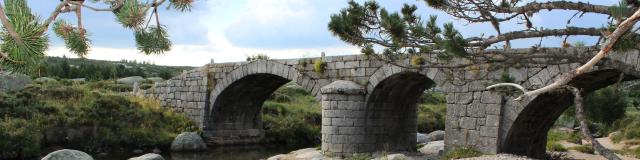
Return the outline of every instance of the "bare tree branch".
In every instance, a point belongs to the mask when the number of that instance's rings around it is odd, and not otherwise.
[[[505,41],[517,39],[532,38],[542,37],[557,36],[570,36],[577,35],[598,36],[602,36],[601,29],[595,28],[585,28],[573,27],[569,27],[565,29],[552,29],[537,31],[516,31],[512,32],[504,33],[495,37],[485,38],[487,39],[477,38],[470,38],[466,40],[477,40],[474,42],[470,42],[470,46],[477,46],[485,48],[493,44]]]
[[[580,124],[580,129],[586,141],[592,145],[593,149],[606,158],[610,160],[620,160],[620,158],[613,152],[603,146],[596,140],[595,141],[593,137],[591,134],[588,126],[587,121],[583,113],[584,107],[583,102],[583,98],[580,90],[574,87],[570,86],[569,87],[570,89],[574,95],[575,115],[578,120],[579,120]]]
[[[18,34],[11,23],[10,23],[8,19],[5,15],[4,9],[2,4],[0,4],[0,21],[1,23],[5,28],[10,36],[15,40],[17,44],[22,45],[23,43],[22,39]]]
[[[522,95],[515,100],[521,100],[524,98],[534,96],[555,90],[569,83],[575,77],[582,74],[592,68],[598,62],[602,59],[612,50],[613,46],[617,41],[623,35],[639,20],[640,16],[640,9],[635,11],[633,15],[622,22],[618,26],[614,32],[610,34],[607,40],[604,44],[602,49],[588,62],[578,68],[573,70],[568,73],[561,75],[551,84],[536,90],[526,92]]]
[[[76,5],[84,7],[97,12],[104,11],[114,11],[114,10],[119,8],[124,4],[124,0],[117,0],[114,6],[113,6],[109,8],[99,8],[87,5],[83,3],[83,1],[80,2],[72,1],[69,3]]]
[[[67,5],[68,5],[70,0],[65,0],[59,4],[54,10],[48,19],[42,24],[43,32],[44,33],[48,27],[57,17],[61,12],[63,7]]]

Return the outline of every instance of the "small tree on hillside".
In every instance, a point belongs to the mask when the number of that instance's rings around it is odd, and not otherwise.
[[[83,24],[82,10],[86,9],[97,12],[105,12],[115,14],[117,20],[123,27],[134,30],[137,48],[145,54],[162,54],[171,49],[171,44],[166,29],[160,22],[158,8],[164,6],[168,9],[172,9],[182,12],[187,12],[191,10],[194,0],[88,0],[61,0],[52,13],[44,20],[32,13],[25,0],[4,0],[0,5],[0,18],[3,28],[0,32],[0,70],[6,70],[26,73],[32,71],[42,59],[49,45],[49,38],[45,33],[50,27],[57,36],[63,39],[65,44],[69,51],[81,57],[86,56],[89,52],[91,43],[86,29]],[[74,24],[62,19],[58,19],[59,14],[74,14],[77,18]],[[156,24],[149,24],[153,18]]]

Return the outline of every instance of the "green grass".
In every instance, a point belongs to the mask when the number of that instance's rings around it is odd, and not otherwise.
[[[267,141],[279,143],[287,143],[308,144],[317,143],[320,137],[321,113],[321,109],[320,105],[313,96],[309,95],[305,90],[296,86],[287,85],[277,90],[263,105],[262,112],[262,119],[264,123]]]
[[[0,124],[3,128],[0,132],[0,159],[17,158],[27,158],[37,156],[45,148],[53,146],[60,146],[66,148],[78,149],[88,152],[100,152],[123,148],[167,148],[175,136],[184,131],[196,131],[197,129],[193,123],[185,117],[165,109],[155,101],[134,97],[124,97],[107,90],[92,89],[84,85],[36,84],[19,91],[0,95]]]
[[[464,146],[466,147],[460,147],[450,151],[446,154],[444,155],[442,159],[449,160],[453,159],[457,159],[464,158],[481,156],[482,154],[481,152],[476,150],[472,147]]]
[[[583,136],[578,133],[579,132],[569,133],[565,131],[561,131],[553,129],[552,129],[548,131],[547,136],[547,141],[553,142],[562,141],[567,141],[573,143],[578,143],[581,141],[582,137]]]
[[[418,117],[417,122],[418,132],[423,133],[429,133],[436,130],[444,130],[445,126],[446,111],[446,107],[445,98],[444,94],[438,93],[428,93],[422,95],[420,99],[421,103],[417,106],[418,113]]]
[[[595,151],[594,150],[592,147],[593,146],[587,145],[579,145],[581,146],[577,146],[566,148],[569,150],[575,150],[583,153],[594,154]]]
[[[567,150],[567,148],[566,148],[557,142],[553,141],[547,141],[547,143],[546,147],[548,151],[549,151],[566,152]]]
[[[372,158],[374,157],[369,154],[354,154],[350,156],[345,159],[346,160],[367,160],[374,159]]]
[[[634,108],[628,108],[627,111],[626,115],[623,119],[619,120],[614,123],[613,127],[616,130],[620,131],[620,134],[616,134],[612,137],[611,137],[613,142],[618,143],[621,141],[626,140],[640,140],[640,126],[640,115],[640,111]]]

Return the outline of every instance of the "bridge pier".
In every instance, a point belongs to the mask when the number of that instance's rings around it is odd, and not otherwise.
[[[347,156],[356,153],[367,153],[375,150],[374,139],[369,139],[366,134],[366,127],[365,123],[366,117],[364,98],[365,94],[365,88],[351,81],[347,81],[339,80],[321,88],[322,100],[321,98],[322,114],[322,151],[325,156]]]

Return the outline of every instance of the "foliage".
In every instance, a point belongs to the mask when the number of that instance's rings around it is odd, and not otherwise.
[[[445,128],[446,108],[446,104],[444,96],[442,93],[424,93],[421,97],[421,102],[418,106],[418,115],[417,124],[418,132],[423,133],[429,133],[433,131],[440,130],[444,130]]]
[[[318,142],[320,135],[320,127],[321,119],[320,106],[313,96],[310,96],[306,91],[301,88],[289,85],[287,85],[275,91],[271,98],[264,103],[262,111],[262,118],[266,132],[266,138],[270,141],[278,143],[285,143],[289,144],[296,143],[301,143],[310,144]]]
[[[630,140],[634,139],[636,140],[640,139],[640,128],[637,126],[640,126],[640,112],[636,110],[637,111],[631,112],[624,118],[619,120],[614,123],[612,128],[613,128],[621,133],[617,134],[613,134],[615,135],[611,137],[612,141],[616,142],[617,143],[623,140]]]
[[[554,130],[549,130],[547,134],[547,140],[548,142],[552,142],[565,141],[573,143],[580,143],[581,139],[582,139],[582,135],[578,133],[572,133],[564,131]]]
[[[595,150],[593,149],[591,145],[578,145],[580,146],[576,146],[567,148],[569,150],[575,150],[583,153],[594,154]]]
[[[72,25],[68,23],[63,20],[59,20],[54,23],[53,28],[54,33],[59,37],[63,39],[67,48],[73,53],[79,56],[79,57],[83,57],[88,54],[90,42],[87,37],[86,30],[77,27],[73,27]]]
[[[111,11],[115,14],[116,20],[126,28],[136,31],[135,35],[138,48],[145,54],[162,54],[171,49],[171,44],[166,31],[160,24],[157,8],[162,6],[165,1],[152,2],[136,0],[100,1],[102,0],[60,2],[55,10],[46,21],[42,22],[38,16],[34,15],[28,6],[26,0],[4,0],[4,6],[5,14],[1,16],[3,20],[7,20],[10,25],[5,25],[0,33],[0,38],[2,42],[0,45],[0,51],[4,55],[0,57],[0,65],[2,70],[6,70],[23,73],[29,73],[38,68],[44,57],[44,53],[49,46],[49,42],[46,32],[52,20],[59,19],[61,14],[71,13],[75,13],[77,20],[76,26],[61,19],[55,22],[52,28],[55,34],[64,40],[65,44],[69,51],[81,57],[83,57],[89,53],[91,45],[87,32],[81,23],[83,18],[81,8],[87,8],[96,11]],[[169,0],[167,9],[171,8],[183,12],[187,12],[191,10],[194,0]],[[92,5],[90,3],[104,3],[114,8],[97,9],[90,7],[81,7],[73,3],[84,3],[84,5]],[[152,18],[149,16],[156,16],[156,26],[144,26],[147,18]],[[148,14],[148,10],[153,10],[155,14]]]
[[[567,148],[566,148],[560,144],[556,142],[552,141],[548,141],[546,147],[548,151],[565,152],[567,151]]]
[[[623,92],[612,86],[595,91],[591,94],[587,95],[585,99],[585,114],[589,121],[598,123],[602,123],[609,127],[613,122],[625,116],[625,110],[628,106],[626,94]]]
[[[426,63],[424,58],[420,56],[413,56],[411,59],[411,64],[414,65],[418,66],[423,65]]]
[[[482,153],[481,152],[476,150],[472,147],[468,146],[461,146],[463,147],[458,147],[448,152],[444,155],[442,159],[449,160],[454,159],[458,159],[472,157],[476,157],[482,155]]]
[[[165,27],[161,26],[151,26],[146,29],[147,30],[139,29],[135,31],[135,37],[137,44],[137,48],[145,54],[147,55],[154,54],[163,54],[166,52],[171,50],[171,45],[172,45]]]
[[[0,158],[26,158],[37,156],[44,147],[55,145],[67,148],[79,149],[91,152],[117,149],[122,147],[129,148],[151,148],[158,147],[163,148],[168,147],[174,137],[181,132],[197,130],[194,124],[187,118],[162,108],[157,102],[139,98],[116,95],[109,91],[97,89],[91,89],[84,85],[63,86],[58,84],[48,83],[31,86],[19,91],[6,94],[0,94],[0,125],[6,129],[0,130]]]
[[[319,58],[314,61],[314,71],[318,73],[324,73],[324,72],[326,68],[326,64],[327,66],[326,62],[324,62],[322,58]]]
[[[252,62],[250,61],[264,60],[268,60],[271,58],[268,55],[260,53],[256,54],[255,54],[251,56],[247,56],[246,61]]]
[[[52,57],[47,57],[41,67],[29,74],[30,76],[35,78],[40,77],[65,78],[86,78],[91,81],[95,81],[120,78],[133,76],[152,77],[160,77],[164,79],[168,79],[179,74],[184,70],[189,70],[193,67],[184,67],[162,66],[155,65],[144,62],[141,63],[133,61],[125,61],[115,62],[95,60],[85,59],[77,59],[62,57],[64,58]]]
[[[369,154],[363,153],[358,153],[354,154],[350,156],[349,156],[344,160],[368,160],[373,159],[373,156]]]
[[[4,27],[0,33],[0,38],[2,42],[0,45],[0,51],[4,53],[9,57],[16,62],[12,62],[5,59],[0,59],[0,66],[5,70],[25,73],[31,71],[40,61],[44,57],[44,53],[48,48],[49,41],[48,36],[41,34],[46,30],[40,27],[39,18],[35,15],[33,15],[25,0],[4,0],[6,17],[11,25],[15,28],[15,31],[23,43],[19,43],[11,37],[8,30]]]
[[[389,13],[385,8],[380,7],[376,1],[366,1],[363,5],[353,1],[349,1],[349,6],[341,10],[336,14],[332,14],[328,26],[329,30],[343,41],[356,46],[362,47],[362,52],[366,55],[375,54],[374,45],[379,45],[383,47],[381,54],[390,59],[395,59],[398,55],[407,54],[411,55],[422,53],[427,53],[433,50],[445,50],[441,53],[440,57],[462,56],[467,54],[464,48],[467,46],[467,42],[458,31],[454,28],[452,23],[445,23],[442,28],[436,25],[437,16],[430,16],[426,23],[415,13],[418,8],[414,5],[404,5],[400,12]],[[379,37],[389,37],[387,38],[377,38]]]

